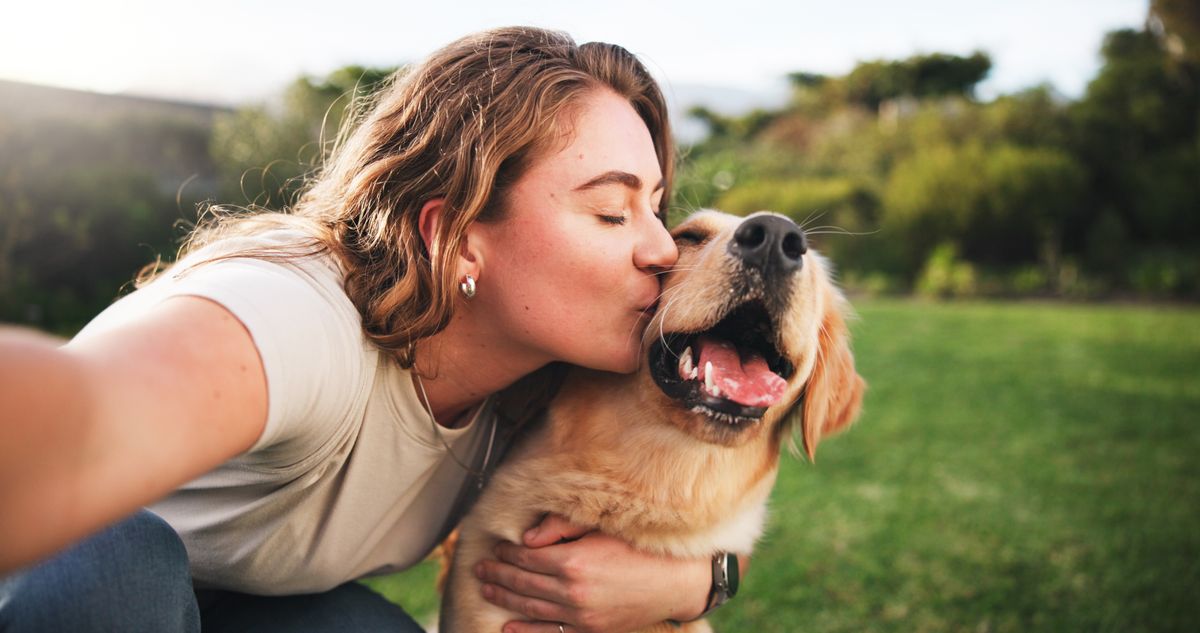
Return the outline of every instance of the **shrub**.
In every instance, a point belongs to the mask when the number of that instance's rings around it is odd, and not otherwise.
[[[1200,297],[1200,255],[1170,248],[1148,249],[1132,259],[1128,274],[1130,286],[1139,293],[1156,297]]]
[[[973,265],[960,258],[957,246],[952,243],[943,243],[934,249],[921,272],[916,285],[917,292],[922,295],[942,298],[971,296],[977,294],[978,290],[977,280],[978,276]]]

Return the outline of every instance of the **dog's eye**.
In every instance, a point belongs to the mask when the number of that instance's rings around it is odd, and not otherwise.
[[[706,236],[698,231],[684,231],[674,235],[674,238],[678,245],[700,245],[706,240]]]

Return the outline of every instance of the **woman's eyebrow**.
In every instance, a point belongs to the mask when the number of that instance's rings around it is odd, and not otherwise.
[[[613,184],[619,184],[634,190],[639,190],[643,187],[641,179],[632,173],[616,170],[610,170],[575,188],[576,192]],[[653,191],[657,191],[665,186],[665,179],[660,179]]]

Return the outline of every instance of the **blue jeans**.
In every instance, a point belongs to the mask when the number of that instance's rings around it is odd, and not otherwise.
[[[0,633],[100,632],[197,633],[244,632],[248,633],[355,632],[395,631],[401,633],[419,633],[423,630],[400,608],[359,583],[348,583],[321,594],[286,596],[260,596],[220,591],[193,592],[186,552],[177,534],[162,519],[145,510],[77,544],[56,557],[0,580]]]

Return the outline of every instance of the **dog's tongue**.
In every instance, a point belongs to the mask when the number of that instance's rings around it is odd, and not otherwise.
[[[719,388],[721,397],[752,407],[769,407],[782,399],[787,386],[784,379],[769,370],[766,360],[759,354],[751,352],[743,359],[736,347],[727,341],[701,336],[695,342],[699,369],[702,381],[707,363],[712,363],[713,384]]]

